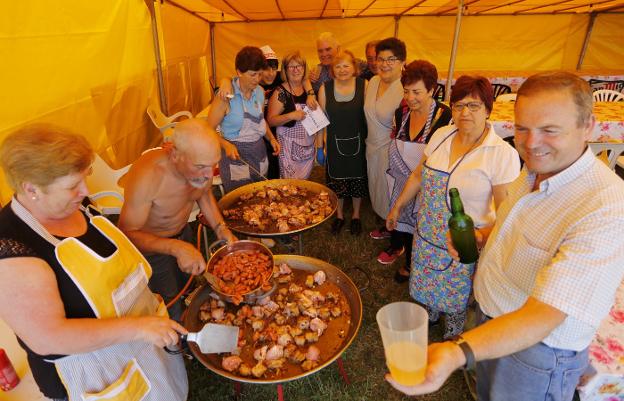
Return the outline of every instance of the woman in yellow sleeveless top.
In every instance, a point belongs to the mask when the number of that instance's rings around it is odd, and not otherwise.
[[[179,333],[187,333],[183,327],[169,319],[164,304],[149,291],[147,283],[152,271],[149,264],[127,238],[104,217],[94,216],[81,206],[87,192],[85,180],[95,155],[85,138],[48,125],[36,125],[23,128],[9,135],[0,146],[0,163],[9,183],[15,191],[13,199],[0,213],[0,316],[14,331],[25,351],[36,382],[44,395],[55,400],[107,400],[128,401],[185,400],[188,392],[186,372],[180,356],[165,354],[163,347],[177,343]]]

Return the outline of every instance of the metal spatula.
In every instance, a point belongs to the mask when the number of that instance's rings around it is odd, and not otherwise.
[[[202,353],[213,353],[232,352],[237,348],[239,329],[237,326],[232,326],[208,323],[198,332],[194,333],[188,333],[188,335],[182,335],[181,338],[191,342],[195,342],[199,347]]]

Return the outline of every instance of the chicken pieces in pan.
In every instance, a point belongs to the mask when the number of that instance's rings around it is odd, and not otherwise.
[[[339,288],[327,280],[324,272],[320,270],[309,275],[305,272],[291,269],[286,263],[273,267],[274,280],[281,283],[272,295],[261,299],[253,305],[244,304],[234,308],[217,299],[209,299],[200,308],[200,321],[240,326],[238,349],[235,352],[219,355],[222,369],[240,376],[261,379],[270,379],[290,377],[314,369],[332,356],[334,352],[339,349],[350,324],[350,310],[346,299]],[[311,278],[311,282],[306,285],[305,280]],[[285,277],[290,277],[289,280],[278,280]],[[330,336],[325,334],[331,330]]]
[[[284,233],[299,229],[303,227],[320,223],[334,211],[328,192],[313,193],[304,188],[293,185],[285,185],[277,188],[268,188],[241,195],[238,201],[233,208],[223,210],[221,214],[232,223],[242,222],[258,232],[269,233]]]

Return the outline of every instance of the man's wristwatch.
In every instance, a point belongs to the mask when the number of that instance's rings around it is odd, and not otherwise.
[[[465,357],[466,363],[462,368],[468,370],[476,370],[476,362],[474,354],[470,346],[461,335],[459,335],[449,340],[453,343],[459,346],[463,353]]]

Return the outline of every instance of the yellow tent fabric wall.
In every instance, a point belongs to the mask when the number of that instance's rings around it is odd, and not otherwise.
[[[33,122],[48,122],[67,127],[86,136],[99,154],[110,160],[114,167],[127,164],[143,149],[161,139],[147,129],[150,125],[145,113],[148,97],[155,92],[154,70],[155,66],[149,12],[143,0],[113,0],[101,1],[65,0],[61,2],[26,1],[4,2],[0,20],[0,77],[4,94],[0,98],[0,140],[19,126]],[[0,198],[3,204],[7,202],[11,193],[4,183],[0,183]]]
[[[300,50],[311,68],[318,63],[315,41],[319,34],[326,31],[332,32],[341,43],[342,47],[353,51],[357,57],[364,58],[365,44],[369,41],[392,36],[394,32],[394,18],[336,19],[271,22],[236,23],[215,24],[215,40],[217,67],[217,75],[219,79],[233,76],[235,72],[234,63],[236,53],[245,45],[260,46],[269,44],[281,59],[289,51]]]
[[[467,71],[483,70],[496,71],[531,70],[574,69],[580,53],[588,19],[587,15],[568,15],[494,16],[470,16],[462,17],[455,69]],[[399,37],[405,40],[411,55],[430,60],[442,71],[448,70],[455,23],[455,17],[407,17],[401,19]]]
[[[586,14],[561,14],[557,15],[525,15],[463,16],[462,21],[455,71],[531,71],[560,69],[575,70],[581,51],[590,16]],[[235,23],[215,24],[215,46],[218,79],[234,75],[234,55],[243,46],[269,44],[281,58],[287,51],[299,49],[312,67],[318,62],[315,49],[315,38],[323,31],[332,31],[344,48],[351,50],[359,57],[364,58],[364,46],[368,41],[393,36],[395,21],[392,17]],[[455,24],[455,16],[409,16],[400,18],[398,37],[407,43],[408,60],[422,58],[432,61],[440,71],[448,70]],[[624,61],[624,14],[599,14],[596,19],[582,70],[623,70]]]
[[[168,102],[168,115],[183,110],[191,111],[195,115],[210,103],[212,96],[209,79],[212,70],[210,48],[210,28],[207,22],[181,9],[165,3],[161,7],[162,34],[165,60],[164,72],[165,90]]]
[[[624,14],[599,14],[596,18],[582,69],[624,69]]]

